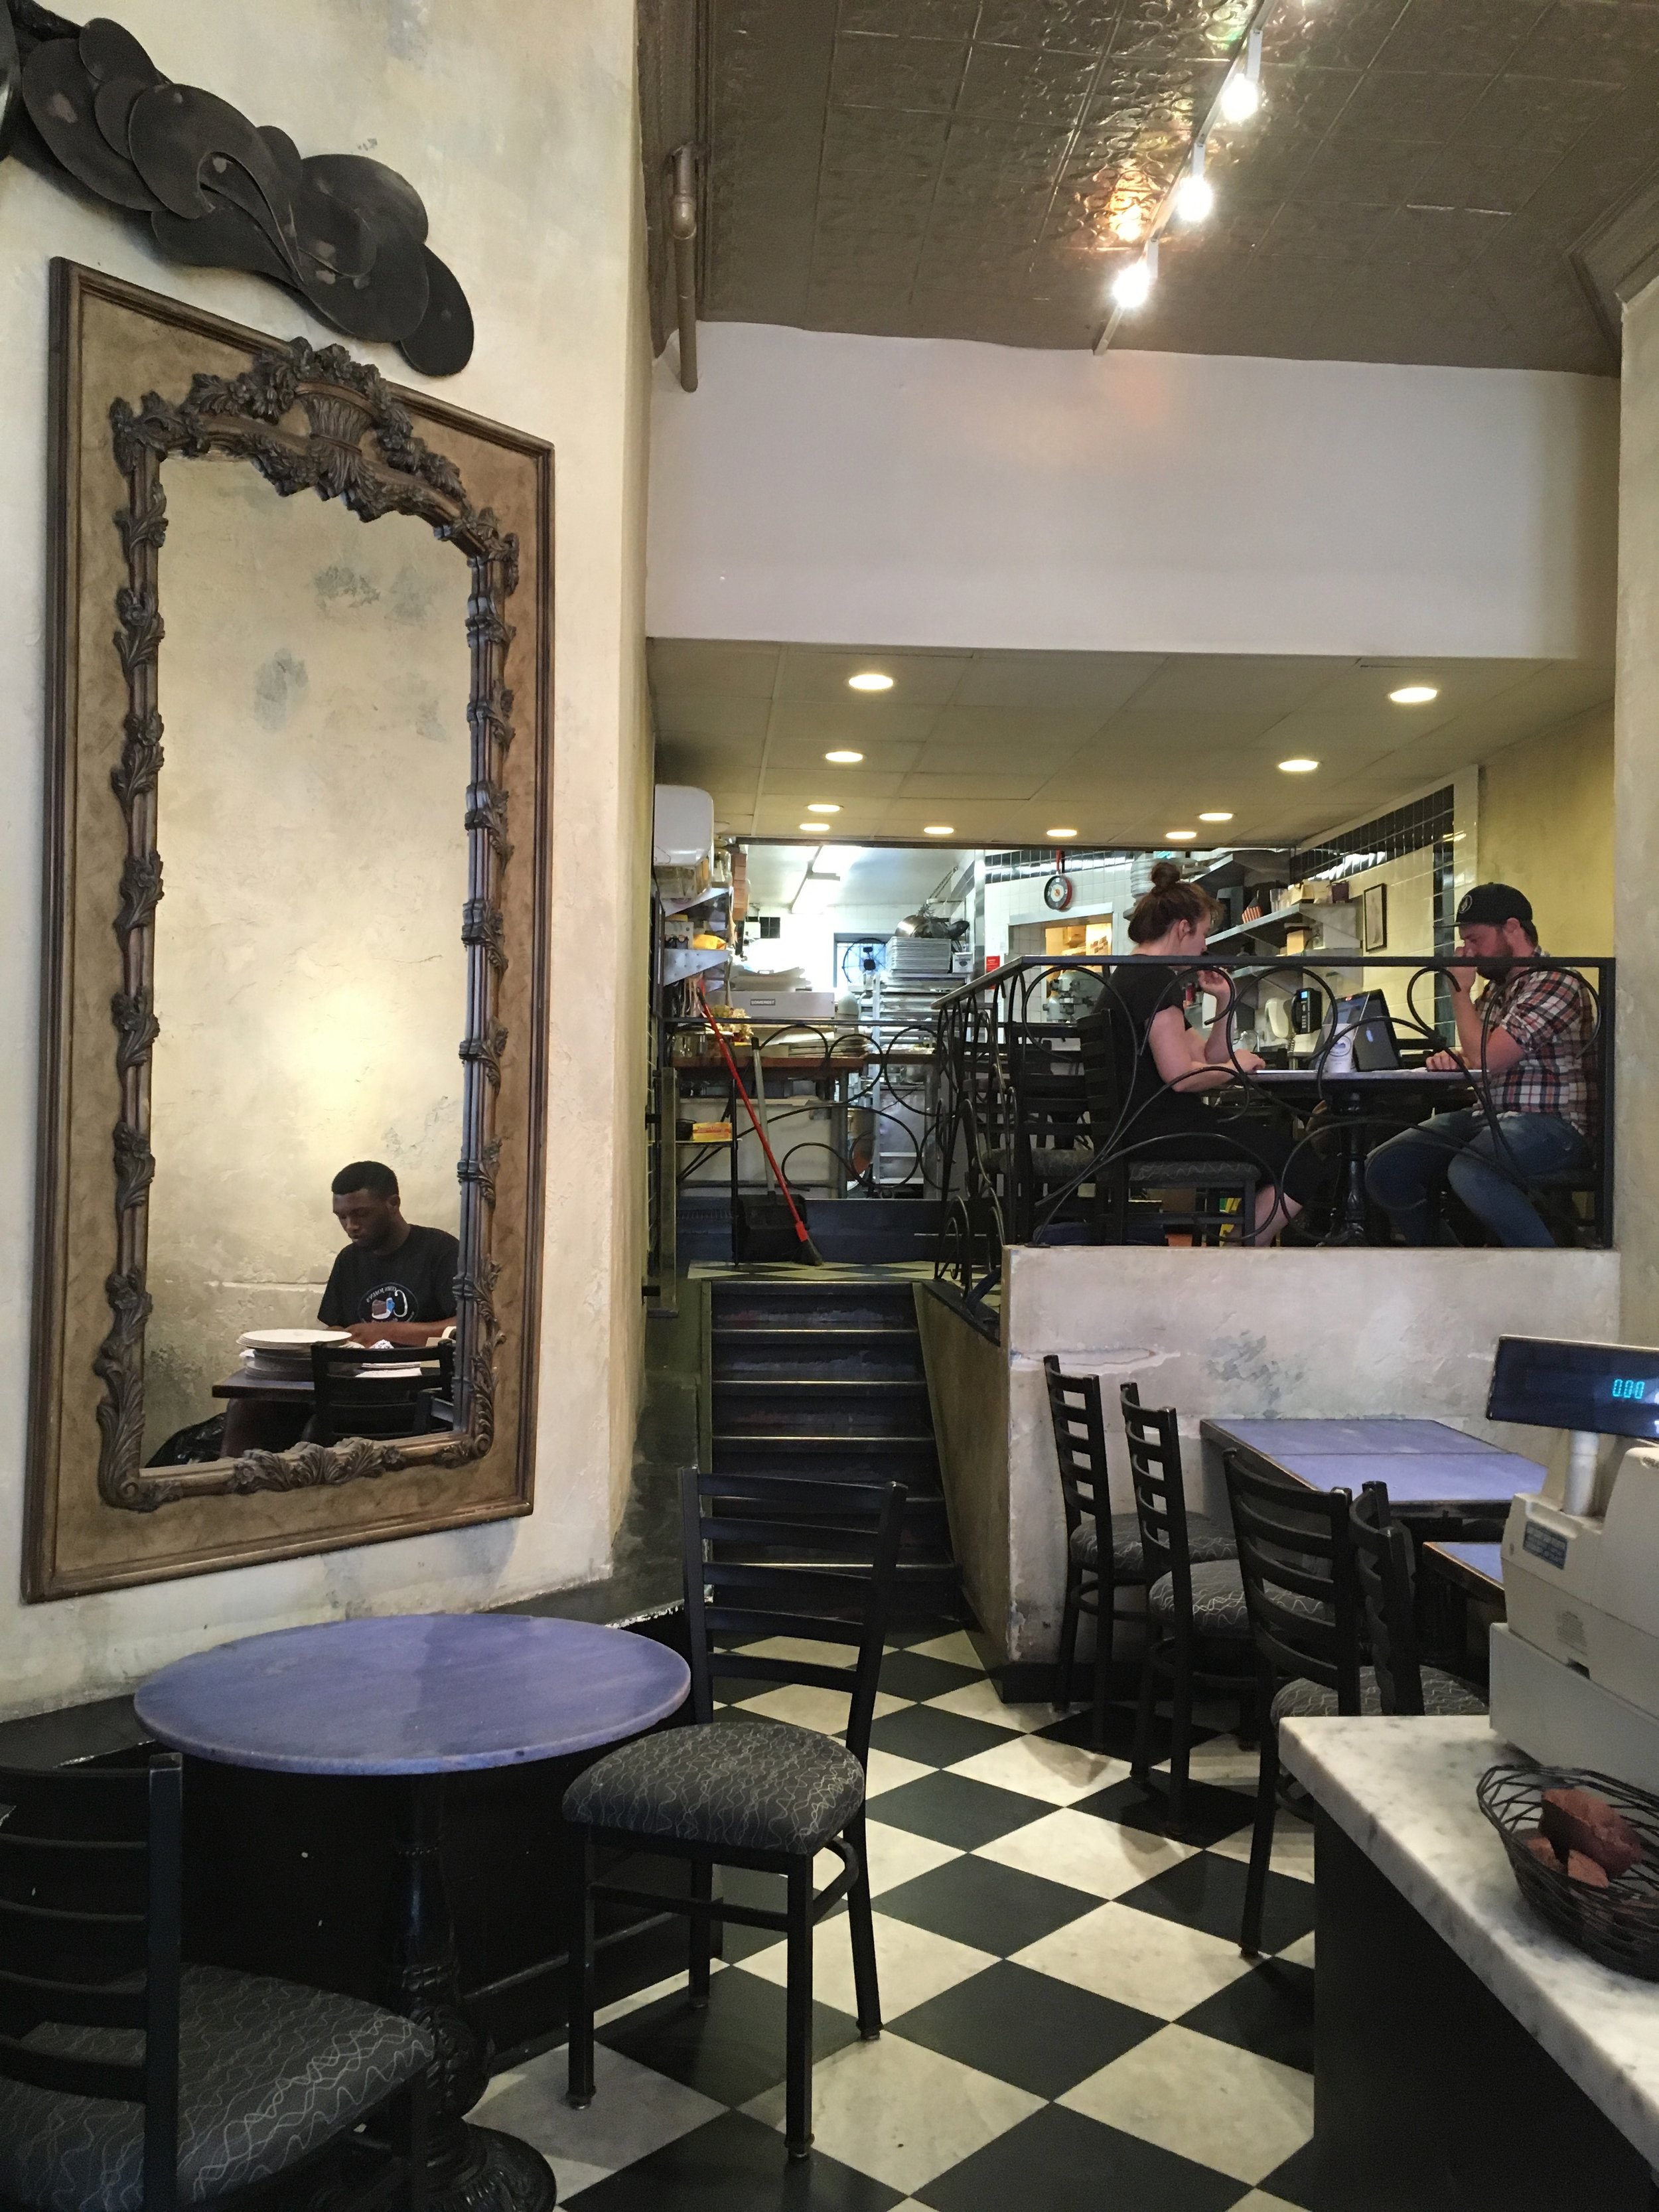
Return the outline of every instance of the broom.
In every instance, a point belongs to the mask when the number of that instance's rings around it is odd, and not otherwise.
[[[775,1158],[765,1128],[757,1115],[724,1035],[710,1012],[705,987],[701,975],[696,979],[698,997],[705,1017],[714,1036],[734,1089],[744,1109],[789,1213],[805,1259],[813,1265],[826,1264],[811,1239],[789,1188]],[[734,1128],[732,1139],[735,1146],[738,1138]]]

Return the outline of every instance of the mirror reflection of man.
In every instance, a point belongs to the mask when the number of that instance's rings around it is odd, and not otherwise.
[[[363,1344],[423,1345],[456,1317],[459,1249],[457,1239],[444,1230],[408,1223],[402,1213],[398,1180],[383,1163],[360,1160],[345,1166],[332,1180],[332,1210],[348,1241],[336,1259],[319,1309],[318,1320],[325,1325],[346,1328]]]

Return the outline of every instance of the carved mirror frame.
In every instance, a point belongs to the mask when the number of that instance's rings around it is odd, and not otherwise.
[[[67,264],[54,264],[54,556],[45,1018],[27,1595],[42,1597],[528,1511],[531,1492],[547,954],[549,512],[550,454],[545,447],[394,386],[340,346],[275,342]],[[156,815],[164,763],[166,468],[214,454],[247,463],[280,495],[337,499],[367,525],[392,514],[417,518],[468,562],[471,768],[463,820],[468,843],[467,900],[458,922],[466,954],[454,1427],[428,1437],[310,1443],[179,1468],[143,1466],[153,1052],[167,1018],[154,996],[155,934],[166,923]],[[117,961],[104,1050],[114,1113],[100,1167],[72,1088],[100,1090],[86,1014],[110,941],[88,941],[99,840],[119,871],[106,889]],[[99,718],[97,645],[96,482],[112,465],[127,495],[108,514],[119,549],[112,644],[121,684],[118,739]],[[150,326],[149,355],[206,362],[161,387],[108,397],[105,456],[92,450],[99,375],[125,315]],[[95,1469],[83,1420],[88,1385],[70,1345],[85,1344],[92,1276],[88,1183],[106,1178],[103,1332],[89,1364],[97,1386]],[[482,459],[521,512],[473,503],[461,467],[416,428]],[[142,1561],[112,1556],[110,1516],[145,1534]],[[504,1150],[513,1208],[506,1311],[500,1224]],[[234,1525],[254,1498],[290,1501],[251,1531]],[[193,1522],[183,1544],[149,1541],[148,1530],[182,1515]],[[533,542],[533,605],[519,599],[525,534]],[[338,1510],[346,1486],[375,1501],[368,1513]],[[511,1383],[511,1434],[501,1434],[503,1382]],[[525,667],[530,711],[514,703]],[[307,1516],[307,1492],[329,1509]]]

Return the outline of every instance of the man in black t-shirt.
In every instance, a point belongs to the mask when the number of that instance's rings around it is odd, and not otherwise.
[[[332,1209],[349,1242],[337,1256],[317,1316],[324,1325],[349,1328],[360,1341],[423,1345],[457,1314],[455,1285],[459,1258],[458,1239],[442,1230],[408,1224],[403,1216],[397,1176],[382,1163],[356,1160],[332,1179]]]

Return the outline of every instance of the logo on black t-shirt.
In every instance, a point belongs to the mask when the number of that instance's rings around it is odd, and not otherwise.
[[[386,1283],[366,1293],[364,1301],[368,1318],[373,1321],[395,1322],[415,1319],[415,1303],[407,1287],[401,1283]]]

